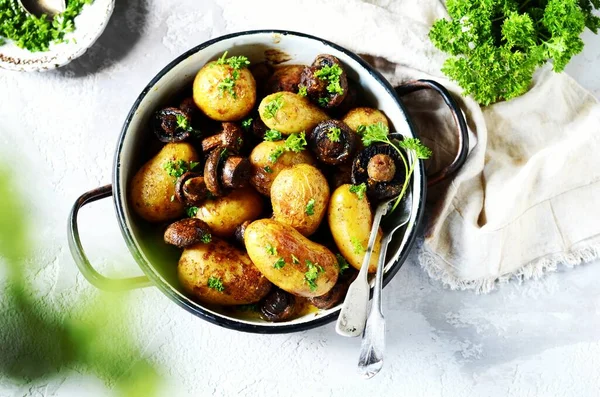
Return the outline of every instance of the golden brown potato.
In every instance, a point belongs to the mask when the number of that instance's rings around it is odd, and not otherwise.
[[[271,284],[259,271],[246,254],[224,241],[214,237],[210,243],[199,243],[186,248],[181,255],[177,270],[179,280],[183,289],[197,300],[204,303],[218,305],[237,305],[254,303],[263,298],[270,290]]]
[[[359,107],[351,110],[343,117],[342,121],[346,123],[352,130],[356,131],[360,125],[366,126],[374,124],[381,122],[386,126],[388,126],[388,121],[385,115],[380,111],[376,109],[365,107]]]
[[[326,212],[330,193],[327,180],[319,170],[311,165],[305,164],[299,164],[289,168],[282,170],[272,183],[271,190],[271,199],[274,219],[281,223],[291,226],[305,236],[309,236],[317,230]]]
[[[258,218],[262,211],[263,207],[263,198],[251,187],[234,190],[226,196],[211,200],[205,201],[198,209],[196,217],[206,222],[214,234],[224,238],[234,236],[235,228],[246,221],[252,221]]]
[[[369,203],[365,194],[362,199],[355,193],[350,192],[351,185],[346,184],[341,186],[334,191],[329,202],[328,215],[328,222],[335,242],[343,257],[356,269],[360,269],[363,261],[369,238],[371,228],[373,221],[373,217]],[[373,252],[369,263],[369,267],[368,271],[371,273],[376,271],[380,249],[382,234],[381,228],[377,236]]]
[[[184,205],[177,200],[173,200],[175,193],[175,185],[176,177],[169,174],[165,168],[168,164],[176,168],[181,160],[187,168],[190,161],[199,161],[199,155],[190,143],[169,143],[164,146],[159,153],[145,164],[136,174],[132,180],[129,195],[130,201],[136,213],[146,220],[152,222],[163,222],[184,216]]]
[[[336,283],[339,272],[335,255],[325,247],[309,240],[291,227],[270,219],[263,219],[252,222],[245,230],[244,239],[247,251],[252,261],[265,277],[280,288],[295,295],[305,297],[314,297],[326,294]]]
[[[290,92],[281,92],[267,95],[261,102],[259,106],[259,114],[261,119],[268,128],[277,130],[285,134],[298,133],[304,131],[309,131],[319,123],[330,118],[327,114],[318,107],[312,103],[306,98]]]
[[[251,184],[263,195],[269,196],[272,183],[280,172],[297,164],[315,164],[316,162],[311,153],[307,150],[302,151],[297,153],[292,151],[286,151],[277,158],[275,162],[272,162],[269,157],[275,152],[282,149],[285,145],[284,141],[275,141],[277,142],[264,141],[257,145],[250,154],[250,160],[252,168]]]
[[[214,61],[206,64],[196,75],[193,85],[193,99],[197,106],[210,118],[219,121],[235,121],[244,118],[254,107],[256,100],[256,84],[251,72],[247,68],[243,68],[237,71],[240,76],[236,79],[233,78],[234,70],[231,66],[225,64],[221,66]],[[218,88],[225,83],[233,83],[232,92],[228,89]]]
[[[267,82],[266,89],[267,94],[285,91],[297,93],[301,75],[305,67],[304,65],[285,65],[276,69]]]

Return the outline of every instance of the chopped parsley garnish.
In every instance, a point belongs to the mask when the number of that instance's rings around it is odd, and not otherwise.
[[[222,65],[227,65],[231,66],[234,70],[238,70],[242,68],[246,67],[250,65],[248,58],[244,56],[233,56],[226,59],[228,51],[225,51],[221,57],[217,60],[217,64]]]
[[[278,148],[271,152],[269,156],[269,162],[275,163],[282,154],[287,151],[300,152],[306,148],[307,143],[304,131],[298,134],[291,134],[285,141],[284,145]]]
[[[394,211],[399,204],[407,189],[414,169],[418,160],[423,159],[427,159],[432,155],[432,151],[427,147],[421,143],[420,139],[404,137],[404,139],[395,143],[390,140],[388,127],[381,122],[365,127],[362,137],[363,144],[369,147],[372,143],[377,142],[388,144],[396,150],[403,162],[405,171],[405,179],[402,189],[391,210]],[[404,152],[411,158],[410,167]]]
[[[307,95],[307,87],[303,85],[299,85],[298,95],[304,97],[308,96]]]
[[[286,150],[291,151],[298,153],[304,150],[307,144],[307,143],[304,131],[298,134],[292,134],[286,139],[285,144]]]
[[[323,273],[324,269],[317,263],[314,263],[307,259],[305,262],[308,270],[305,273],[304,277],[304,281],[308,284],[311,291],[315,291],[317,288],[316,280],[318,279],[319,273]]]
[[[314,76],[322,80],[327,80],[329,84],[326,87],[328,92],[332,94],[337,94],[344,95],[344,90],[341,86],[340,82],[340,78],[343,72],[342,68],[337,64],[330,66],[325,66],[320,69],[314,73]]]
[[[221,91],[221,97],[226,90],[234,99],[237,99],[237,95],[234,89],[235,85],[235,81],[232,77],[227,77],[221,81],[217,86],[217,88]]]
[[[248,58],[244,56],[233,56],[226,59],[227,51],[225,51],[221,57],[217,60],[216,64],[221,65],[226,65],[230,66],[233,70],[231,72],[231,76],[224,79],[216,86],[220,91],[222,96],[226,90],[234,99],[237,99],[237,95],[234,88],[235,87],[235,83],[239,78],[240,75],[239,70],[250,65]]]
[[[361,201],[364,197],[367,189],[366,183],[361,183],[363,184],[356,185],[352,185],[349,189],[349,190],[351,193],[355,193]]]
[[[191,161],[189,163],[189,168],[190,170],[194,170],[200,163],[199,162]]]
[[[237,306],[237,309],[242,312],[254,312],[258,311],[258,306],[255,304],[244,304],[246,305],[241,305]]]
[[[271,167],[270,166],[266,166],[263,168],[265,172],[269,173],[273,173],[273,171]]]
[[[267,253],[271,255],[278,255],[277,249],[270,244],[267,244],[265,248]]]
[[[366,130],[366,126],[364,125],[359,125],[356,130],[357,134],[361,136],[361,138]]]
[[[299,264],[300,262],[298,258],[293,254],[291,255],[292,261],[292,263],[295,264]]]
[[[220,278],[212,276],[210,276],[207,283],[208,287],[215,290],[219,292],[223,292],[225,288]]]
[[[228,150],[227,148],[223,148],[220,153],[220,158],[224,158],[228,156]]]
[[[164,170],[171,176],[175,178],[178,178],[188,171],[189,169],[187,162],[183,160],[178,160],[174,161],[170,160],[163,165]]]
[[[187,208],[186,212],[189,218],[190,217],[195,217],[199,209],[198,207],[194,206]]]
[[[0,46],[6,42],[3,38],[11,40],[19,47],[32,52],[48,51],[50,43],[60,43],[65,42],[64,35],[75,30],[74,20],[86,4],[91,4],[93,0],[68,0],[65,11],[55,16],[51,19],[45,15],[38,17],[28,14],[21,6],[17,0],[0,0]]]
[[[358,255],[364,253],[366,249],[365,248],[359,240],[355,237],[351,238],[351,240],[353,247],[353,249],[354,253]]]
[[[200,131],[193,128],[190,123],[189,119],[185,116],[177,113],[176,118],[177,128],[191,133],[193,136],[198,137],[202,134]]]
[[[340,274],[343,274],[344,271],[349,268],[349,264],[346,260],[341,254],[337,254],[336,257],[339,270]]]
[[[274,118],[277,113],[283,106],[284,104],[283,98],[283,94],[278,94],[270,101],[266,104],[263,112],[263,116],[267,119]]]
[[[318,104],[323,107],[325,107],[329,104],[329,100],[326,98],[324,97],[322,97],[318,99]]]
[[[315,199],[313,198],[311,198],[308,202],[305,209],[305,213],[308,215],[314,215],[314,211]]]
[[[210,243],[212,240],[212,235],[209,233],[205,233],[201,238],[201,242],[206,243]]]
[[[333,142],[339,142],[340,140],[341,129],[337,127],[330,127],[327,134],[328,139]]]
[[[281,132],[273,129],[270,129],[266,131],[264,135],[264,140],[267,141],[277,141],[282,139],[283,137]]]
[[[241,125],[244,130],[249,130],[252,125],[253,118],[249,118],[243,121],[242,121]]]
[[[283,258],[281,256],[273,265],[274,268],[276,269],[280,269],[284,267],[285,266],[285,262]]]

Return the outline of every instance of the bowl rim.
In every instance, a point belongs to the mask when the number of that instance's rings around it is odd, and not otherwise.
[[[123,187],[119,182],[121,164],[119,160],[126,134],[131,121],[143,99],[162,77],[177,65],[192,55],[220,41],[242,36],[261,34],[271,34],[290,35],[318,41],[343,53],[354,60],[362,67],[380,84],[395,101],[405,115],[407,123],[413,135],[418,138],[416,130],[395,90],[382,74],[355,53],[330,41],[305,33],[287,30],[267,29],[241,31],[223,35],[204,42],[184,52],[169,63],[155,75],[137,97],[126,117],[118,140],[113,163],[113,199],[120,229],[130,252],[144,273],[161,292],[187,311],[213,324],[233,330],[251,333],[266,334],[279,334],[302,331],[318,327],[334,321],[339,315],[340,310],[328,314],[305,322],[277,326],[257,324],[250,324],[223,317],[219,317],[201,307],[190,305],[174,292],[175,288],[158,277],[151,267],[152,265],[145,260],[136,246],[135,239],[127,225],[125,211],[120,199]],[[392,264],[384,275],[383,286],[385,287],[398,271],[407,257],[416,239],[418,228],[424,215],[426,190],[425,173],[421,171],[419,183],[421,188],[421,194],[418,200],[418,208],[413,227],[397,260]],[[423,161],[419,159],[421,170],[423,170]]]

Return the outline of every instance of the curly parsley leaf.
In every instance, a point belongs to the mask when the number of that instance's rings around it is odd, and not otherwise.
[[[173,177],[178,178],[188,171],[190,169],[186,161],[179,159],[181,160],[169,160],[163,165],[163,169],[167,172],[168,175]]]
[[[365,197],[365,195],[367,188],[366,183],[362,183],[358,185],[354,185],[350,186],[349,190],[351,193],[355,193],[358,197],[360,201],[361,200]]]
[[[306,205],[305,209],[305,213],[310,216],[310,215],[314,215],[315,198],[311,198]]]
[[[241,125],[244,130],[249,130],[252,125],[253,119],[254,118],[249,118],[247,119],[242,121]]]
[[[225,288],[220,278],[212,276],[211,275],[208,279],[207,283],[208,287],[215,290],[219,292],[224,292]]]
[[[281,256],[273,265],[274,268],[276,269],[280,269],[284,267],[285,265],[285,261]]]
[[[274,118],[277,113],[283,106],[284,105],[283,94],[278,94],[273,97],[265,106],[263,113],[263,117],[267,119]]]
[[[338,142],[340,141],[341,129],[337,127],[330,127],[327,134],[328,139],[333,142]]]
[[[187,215],[191,218],[191,217],[195,217],[199,209],[198,207],[194,206],[190,207],[189,206],[186,210]]]
[[[600,9],[600,0],[529,0],[525,1],[507,0],[484,0],[475,2],[468,0],[448,0],[447,7],[451,20],[442,19],[435,22],[429,34],[430,39],[435,46],[451,55],[444,63],[442,71],[461,86],[467,95],[471,95],[481,104],[488,105],[501,100],[508,100],[523,94],[530,88],[535,69],[551,60],[556,73],[562,71],[574,55],[582,52],[583,42],[580,37],[586,27],[596,33],[600,27],[600,17],[593,14],[594,9]]]
[[[267,141],[277,141],[282,139],[282,133],[278,131],[273,129],[270,129],[266,131],[264,135],[264,140]]]
[[[342,68],[337,64],[330,66],[325,66],[315,72],[314,76],[322,80],[328,80],[327,91],[332,94],[339,94],[343,96],[344,90],[341,86],[340,82],[340,78],[343,72]]]
[[[306,271],[304,276],[304,280],[308,285],[311,291],[315,291],[317,289],[317,285],[316,281],[318,278],[320,273],[324,273],[324,269],[318,263],[314,263],[310,260],[306,260],[305,262],[308,270]]]
[[[349,264],[346,260],[341,254],[337,254],[336,257],[337,261],[337,265],[339,269],[339,273],[342,274],[343,274],[344,271],[349,268]]]
[[[303,85],[299,85],[298,94],[298,95],[302,97],[306,97],[308,93],[307,92],[307,87]]]

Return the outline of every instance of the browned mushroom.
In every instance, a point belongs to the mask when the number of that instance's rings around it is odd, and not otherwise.
[[[368,177],[377,182],[387,182],[391,181],[394,177],[396,172],[396,168],[394,160],[386,154],[377,154],[370,159],[367,168]]]
[[[312,65],[303,70],[300,81],[300,85],[306,87],[308,96],[313,101],[319,104],[319,106],[326,108],[332,108],[340,105],[344,100],[348,91],[348,83],[346,74],[340,61],[336,57],[326,54],[321,54],[316,57]]]
[[[229,156],[224,162],[221,177],[222,186],[225,188],[240,188],[248,186],[251,174],[251,164],[247,157],[235,156]]]
[[[352,162],[352,180],[353,184],[358,185],[365,183],[367,187],[367,195],[374,200],[382,200],[387,198],[391,198],[398,195],[402,189],[405,177],[404,164],[398,152],[391,145],[380,143],[382,144],[373,144],[359,152]],[[380,165],[378,159],[384,159]],[[386,157],[375,157],[381,155]],[[389,161],[393,162],[393,167]]]
[[[297,310],[296,299],[294,296],[278,288],[273,288],[269,294],[261,301],[259,309],[262,317],[266,320],[276,322],[286,321],[294,316]]]
[[[340,105],[332,109],[332,114],[337,118],[342,118],[346,114],[352,109],[355,108],[358,101],[358,93],[357,84],[348,79],[348,85],[347,94],[343,100]]]
[[[260,94],[259,97],[265,97],[265,87],[269,78],[274,70],[271,65],[265,62],[261,62],[259,63],[253,63],[249,68],[254,78],[256,83],[257,91]]]
[[[180,142],[185,140],[190,137],[191,124],[191,120],[188,114],[177,108],[171,107],[167,107],[155,113],[153,123],[153,130],[158,139],[162,142],[168,143],[173,142]]]
[[[179,248],[184,248],[199,242],[208,243],[212,240],[211,231],[208,225],[202,220],[195,218],[188,218],[173,223],[166,228],[164,235],[164,241]]]
[[[225,157],[227,153],[227,149],[216,149],[211,152],[208,156],[205,163],[204,172],[204,180],[207,188],[210,192],[214,196],[218,197],[223,195],[223,190],[221,187],[219,173],[220,165],[223,157]]]
[[[277,68],[273,74],[269,79],[266,86],[266,94],[269,94],[284,91],[296,93],[298,92],[301,76],[305,68],[305,65],[285,65]]]
[[[189,97],[182,100],[179,106],[179,109],[185,113],[192,120],[194,119],[197,114],[198,114],[199,110],[194,101],[192,97]]]
[[[240,150],[244,142],[242,129],[238,125],[230,122],[223,122],[221,132],[206,138],[202,141],[202,149],[204,153],[207,153],[218,147],[225,148],[236,153]]]
[[[331,165],[337,165],[342,164],[350,160],[356,149],[358,142],[357,134],[353,131],[343,122],[336,120],[327,120],[318,124],[311,133],[308,142],[310,148],[320,162]]]
[[[175,190],[175,194],[178,200],[179,201],[189,206],[199,206],[208,196],[208,190],[203,176],[194,172],[187,172],[177,179]]]
[[[358,272],[352,268],[347,268],[338,278],[338,280],[332,289],[327,294],[309,299],[310,303],[320,309],[330,309],[343,301],[350,285],[358,275]]]
[[[235,239],[241,244],[244,245],[244,235],[246,228],[251,222],[252,221],[246,221],[236,227],[234,234]]]

